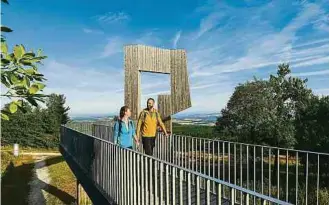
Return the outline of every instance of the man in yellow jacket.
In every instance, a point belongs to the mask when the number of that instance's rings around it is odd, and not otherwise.
[[[162,121],[160,115],[156,109],[154,108],[154,104],[155,102],[153,98],[149,98],[147,101],[147,108],[146,108],[140,113],[139,118],[137,124],[136,135],[139,142],[140,138],[140,134],[142,137],[142,141],[144,150],[147,155],[153,155],[153,151],[155,144],[155,142],[157,127],[160,126],[165,134],[165,136],[168,136],[165,126]]]

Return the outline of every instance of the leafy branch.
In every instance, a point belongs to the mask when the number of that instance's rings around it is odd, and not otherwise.
[[[0,65],[1,73],[1,83],[5,88],[6,93],[1,93],[1,97],[6,97],[12,100],[14,98],[19,98],[12,101],[9,107],[6,107],[1,110],[1,119],[9,120],[8,114],[16,112],[18,108],[22,108],[23,102],[26,102],[34,106],[38,106],[38,102],[44,102],[44,98],[48,96],[40,93],[46,86],[43,82],[47,80],[38,70],[38,65],[42,64],[42,60],[48,57],[43,55],[40,49],[35,54],[32,50],[27,52],[23,45],[15,45],[12,51],[10,52],[7,44],[5,38],[1,35],[1,61]],[[12,29],[1,25],[1,32],[12,32]],[[7,0],[0,0],[4,3],[9,4]]]

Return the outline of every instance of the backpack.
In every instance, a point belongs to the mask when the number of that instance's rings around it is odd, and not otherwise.
[[[144,110],[142,111],[143,113],[142,123],[144,124],[147,112],[147,111]],[[157,126],[159,125],[159,115],[157,110],[156,109],[155,114],[156,114]],[[158,133],[158,129],[156,129],[157,131]],[[157,132],[156,135],[157,137]]]
[[[143,110],[143,116],[142,121],[144,124],[146,116],[147,112],[148,111]],[[155,111],[157,123],[158,125],[159,121],[158,119],[159,119],[158,111]]]

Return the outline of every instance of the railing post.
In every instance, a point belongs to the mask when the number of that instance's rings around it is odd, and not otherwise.
[[[92,125],[92,134],[91,132],[92,136],[95,136],[95,126],[97,125],[93,124]]]
[[[80,189],[79,185],[80,187],[79,182],[77,179],[76,186],[76,204],[79,205],[80,205],[80,190],[79,187]]]

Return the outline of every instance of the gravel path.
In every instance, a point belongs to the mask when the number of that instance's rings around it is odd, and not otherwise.
[[[33,172],[34,170],[34,175],[30,183],[29,182],[30,187],[30,191],[28,201],[30,205],[41,205],[46,204],[46,199],[48,194],[45,190],[45,189],[50,182],[51,178],[50,180],[48,169],[45,162],[46,156],[42,156],[40,157],[35,157],[35,164]]]

